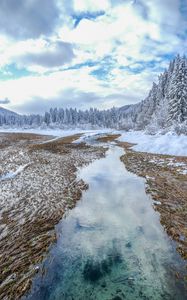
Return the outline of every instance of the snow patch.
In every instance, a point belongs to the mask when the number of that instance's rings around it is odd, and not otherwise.
[[[187,175],[187,169],[183,170],[180,170],[179,173],[183,175]]]
[[[28,164],[24,164],[26,165],[20,166],[19,167],[15,172],[11,171],[1,176],[0,179],[2,181],[12,179],[22,172],[22,171],[26,170],[24,169],[30,165]]]
[[[164,154],[179,156],[187,156],[187,136],[183,135],[179,135],[168,133],[164,135],[156,134],[158,135],[149,135],[144,133],[144,132],[139,131],[125,132],[123,131],[119,133],[121,133],[121,137],[118,138],[119,141],[133,143],[138,144],[133,147],[134,150],[142,152],[147,152],[151,153]]]

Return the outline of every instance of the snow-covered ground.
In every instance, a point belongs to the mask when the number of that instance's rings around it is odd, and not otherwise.
[[[126,132],[122,131],[118,131],[110,129],[91,130],[73,129],[68,130],[56,129],[22,129],[0,129],[0,132],[20,132],[47,135],[58,137],[62,137],[72,135],[79,133],[82,133],[83,135],[77,142],[85,141],[89,138],[93,138],[95,135],[107,133],[118,133],[122,136],[117,140],[138,144],[133,147],[133,149],[138,151],[154,153],[181,156],[187,156],[187,135],[177,135],[172,133],[168,133],[163,135],[159,134],[155,135],[148,135],[143,132],[139,131]]]
[[[169,133],[164,135],[148,135],[144,133],[139,131],[137,132],[133,131],[135,132],[121,132],[122,136],[118,139],[121,141],[138,144],[133,147],[133,149],[137,151],[154,153],[181,156],[187,156],[187,136],[183,135],[177,135]]]

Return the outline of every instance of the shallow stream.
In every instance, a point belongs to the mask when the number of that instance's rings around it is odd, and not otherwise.
[[[120,160],[120,156],[124,153],[122,149],[111,145],[106,157],[96,161],[80,170],[78,175],[89,185],[89,189],[83,193],[83,197],[58,225],[56,229],[58,236],[57,243],[52,247],[43,267],[43,276],[39,273],[34,279],[31,293],[25,298],[31,300],[115,300],[126,299],[130,300],[139,299],[159,300],[170,299],[180,300],[187,299],[182,282],[177,280],[175,275],[177,271],[181,272],[184,268],[184,263],[175,250],[176,246],[168,237],[159,221],[159,215],[153,208],[153,202],[145,192],[145,180],[127,171],[124,165]]]

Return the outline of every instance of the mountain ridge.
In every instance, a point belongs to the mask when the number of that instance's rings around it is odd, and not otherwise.
[[[17,115],[19,114],[11,110],[5,108],[1,106],[0,107],[0,115],[1,115],[5,114],[3,115],[9,114],[13,115]]]

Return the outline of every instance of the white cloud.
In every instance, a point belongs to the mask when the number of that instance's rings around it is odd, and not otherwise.
[[[0,87],[1,98],[8,97],[11,101],[11,105],[15,107],[33,99],[55,99],[66,96],[71,103],[71,92],[74,106],[76,100],[79,107],[79,99],[74,94],[87,96],[93,101],[103,107],[107,107],[111,105],[122,105],[141,100],[146,94],[160,71],[166,66],[168,59],[165,55],[172,55],[187,50],[187,41],[182,39],[187,23],[180,10],[180,0],[174,0],[141,0],[137,1],[113,0],[75,0],[65,1],[57,0],[61,14],[60,18],[61,22],[55,33],[49,37],[48,34],[39,37],[17,41],[4,36],[0,36],[0,64],[2,68],[13,63],[19,68],[24,68],[39,74],[35,76],[30,76],[1,82]],[[90,19],[85,17],[74,27],[75,21],[72,16],[76,15],[81,17],[82,12],[86,17],[86,13],[93,14],[102,10],[106,14]],[[108,71],[107,81],[99,77],[99,71],[97,77],[90,72],[100,68]],[[148,66],[151,61],[157,62],[157,66]],[[74,68],[76,64],[84,65],[78,69]],[[88,61],[92,67],[85,67]],[[69,66],[73,69],[66,70]],[[100,100],[96,101],[97,95]],[[136,72],[137,67],[140,71]]]
[[[160,40],[160,27],[155,23],[144,20],[134,9],[133,6],[128,3],[108,10],[106,15],[98,17],[96,20],[91,20],[85,19],[81,20],[77,27],[73,29],[66,27],[61,28],[60,35],[67,42],[74,43],[79,46],[82,50],[84,49],[86,55],[90,54],[90,58],[94,56],[95,60],[100,59],[104,56],[112,53],[115,57],[118,63],[124,63],[130,56],[135,60],[141,60],[143,56],[142,51],[146,43],[145,39],[148,37],[151,39],[158,41]]]
[[[0,32],[6,34],[15,40],[19,39],[30,38],[36,38],[42,35],[50,35],[54,30],[57,24],[59,17],[59,12],[56,0],[39,0],[41,1],[33,0],[28,1],[22,0],[17,1],[7,0],[0,0]]]
[[[146,0],[148,1],[144,1],[149,10],[149,19],[156,23],[160,25],[163,31],[165,31],[166,27],[164,26],[170,26],[170,31],[171,29],[175,32],[177,28],[181,27],[183,21],[181,17],[180,8],[181,1],[179,0],[155,0],[157,1],[150,0]]]
[[[71,89],[73,88],[79,90],[90,91],[94,91],[98,92],[101,91],[98,80],[89,75],[90,68],[86,67],[78,71],[79,75],[77,77],[77,70],[70,70],[62,72],[55,72],[48,75],[38,76],[31,76],[20,78],[16,80],[11,80],[3,81],[0,86],[0,93],[2,98],[7,97],[13,101],[14,105],[18,105],[22,104],[26,101],[30,100],[34,97],[48,98],[57,97],[59,93],[63,90]]]
[[[54,72],[48,75],[23,77],[16,80],[10,80],[2,82],[0,86],[0,93],[2,98],[7,97],[11,99],[11,103],[7,106],[11,109],[18,109],[21,107],[28,107],[27,102],[31,108],[33,100],[36,106],[38,102],[38,109],[41,108],[39,104],[40,99],[45,99],[46,103],[49,101],[49,106],[51,106],[54,100],[54,106],[58,102],[62,105],[75,106],[85,108],[96,105],[100,108],[108,108],[114,105],[117,106],[121,106],[127,103],[134,103],[137,99],[141,99],[145,94],[150,83],[150,76],[147,72],[140,74],[134,75],[123,70],[113,69],[111,77],[107,83],[101,81],[90,74],[90,72],[96,69],[96,67],[84,67],[79,70],[69,70],[61,72]]]
[[[0,52],[0,67],[2,68],[9,64],[16,63],[18,68],[26,68],[31,71],[42,73],[57,67],[61,67],[62,65],[70,63],[74,59],[73,47],[71,44],[62,42],[61,40],[56,40],[40,38],[36,40],[31,39],[24,41],[10,42],[12,41],[5,40],[4,46]]]
[[[94,0],[96,1],[90,0],[74,0],[73,2],[74,10],[80,12],[94,12],[106,10],[110,7],[110,1],[106,0]]]
[[[82,19],[79,24],[75,29],[62,28],[61,34],[64,40],[70,42],[81,44],[92,44],[97,42],[99,43],[105,41],[114,41],[119,40],[122,42],[128,42],[137,38],[141,38],[142,35],[148,35],[154,39],[159,39],[159,29],[155,23],[149,23],[136,13],[132,5],[124,4],[123,6],[119,6],[115,8],[109,10],[106,15],[99,17],[95,20]]]

